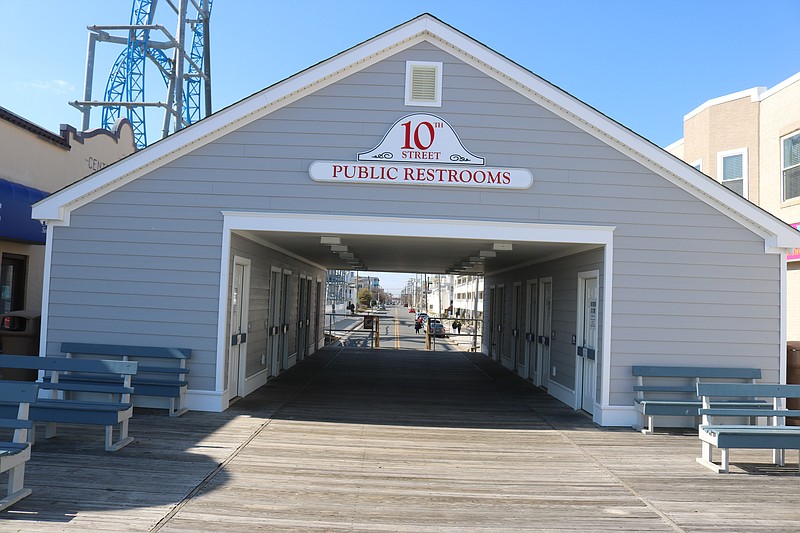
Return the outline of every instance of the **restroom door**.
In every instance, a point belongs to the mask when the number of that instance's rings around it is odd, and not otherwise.
[[[280,305],[281,320],[280,351],[281,356],[280,363],[280,370],[288,369],[289,365],[289,360],[290,328],[289,324],[290,308],[290,297],[291,271],[284,271],[282,278],[280,295],[281,300]]]
[[[231,291],[230,318],[230,338],[228,360],[228,382],[229,398],[234,398],[241,395],[243,387],[244,374],[247,352],[248,297],[250,269],[250,260],[238,257],[234,257],[233,273]]]
[[[537,380],[534,384],[546,388],[548,387],[549,379],[552,375],[552,370],[550,366],[552,323],[552,278],[540,279],[539,286],[539,324],[537,340]]]
[[[494,298],[492,311],[494,327],[492,333],[494,352],[492,356],[496,361],[501,362],[503,358],[504,326],[504,286],[500,285],[493,289]]]
[[[315,353],[319,348],[320,317],[325,316],[320,313],[321,296],[322,286],[321,281],[316,281],[315,302],[312,319],[314,327],[312,328],[311,333],[313,335],[314,349]]]
[[[512,327],[511,348],[512,370],[522,376],[524,371],[524,358],[522,342],[523,336],[521,333],[522,325],[522,321],[524,314],[524,301],[522,287],[521,283],[515,283],[512,288],[512,292],[511,327]]]
[[[300,361],[304,358],[307,345],[307,334],[308,326],[306,322],[307,316],[307,302],[306,298],[307,288],[306,279],[300,275],[298,290],[298,308],[297,331],[297,360]]]
[[[281,306],[280,302],[282,274],[280,269],[274,268],[270,274],[269,318],[268,329],[268,348],[269,352],[268,357],[269,364],[268,373],[269,376],[277,376],[279,372],[280,355],[281,321]]]
[[[531,379],[535,382],[541,382],[539,377],[540,373],[537,363],[537,352],[536,354],[538,325],[537,321],[538,311],[538,284],[536,280],[527,281],[526,290],[525,315],[524,338],[524,369],[522,376],[527,379]]]
[[[580,408],[589,413],[593,413],[596,385],[596,361],[598,334],[598,279],[596,271],[587,273],[579,273],[579,285],[578,289],[579,305],[577,350],[578,364],[581,369],[579,386],[580,394]]]

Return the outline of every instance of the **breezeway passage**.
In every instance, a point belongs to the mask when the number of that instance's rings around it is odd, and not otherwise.
[[[190,412],[178,419],[138,409],[130,427],[137,441],[111,455],[88,443],[85,432],[65,432],[54,440],[37,442],[27,473],[32,494],[3,517],[0,528],[45,533],[59,531],[311,531],[316,530],[415,531],[691,531],[723,528],[732,531],[800,531],[800,513],[785,498],[796,490],[796,464],[780,469],[764,465],[764,453],[743,450],[735,457],[734,474],[722,479],[694,462],[700,446],[695,432],[658,434],[647,438],[630,429],[599,428],[586,416],[562,404],[483,355],[458,351],[436,352],[329,348],[323,349],[222,413]]]

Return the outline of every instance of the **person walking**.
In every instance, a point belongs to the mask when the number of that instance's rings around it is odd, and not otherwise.
[[[421,329],[421,320],[416,320],[415,323],[415,331],[418,335]]]
[[[452,327],[456,334],[460,334],[462,324],[461,323],[459,320],[457,320],[453,322]]]

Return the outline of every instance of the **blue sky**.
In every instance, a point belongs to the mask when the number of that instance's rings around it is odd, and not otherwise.
[[[554,2],[533,0],[513,2],[495,1],[322,1],[214,0],[212,16],[212,98],[215,111],[427,11],[580,99],[662,147],[682,137],[682,116],[709,99],[757,86],[771,87],[800,71],[800,64],[795,58],[800,0],[771,0],[762,4],[739,0],[647,1],[619,0]],[[82,98],[88,33],[87,25],[124,24],[129,22],[132,0],[40,0],[34,1],[0,0],[0,105],[56,133],[63,122],[80,127],[81,115],[66,102]],[[98,48],[94,95],[101,98],[108,70],[121,49],[107,43]],[[155,19],[174,32],[174,16],[168,15],[168,3],[159,2]],[[148,92],[148,99],[161,100],[163,95]],[[91,126],[99,125],[97,112]]]

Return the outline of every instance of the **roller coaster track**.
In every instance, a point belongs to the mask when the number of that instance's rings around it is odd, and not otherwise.
[[[117,119],[126,116],[131,122],[137,147],[142,148],[147,145],[147,130],[145,105],[166,107],[164,122],[163,135],[168,135],[170,122],[174,120],[176,130],[200,120],[203,115],[211,112],[210,106],[209,77],[203,70],[207,65],[205,56],[207,52],[206,25],[210,16],[212,0],[181,0],[179,9],[169,0],[169,5],[179,14],[179,25],[189,25],[192,36],[191,52],[187,53],[175,45],[174,58],[169,58],[163,51],[164,43],[151,43],[151,30],[160,29],[175,43],[174,39],[161,27],[154,24],[157,0],[133,0],[129,25],[127,29],[127,43],[112,67],[106,84],[102,106],[101,126],[106,129],[112,129]],[[167,89],[167,102],[147,103],[145,95],[145,74],[148,61],[157,67]],[[88,107],[97,102],[77,102],[72,103],[86,114]],[[192,20],[185,16],[188,4],[195,6],[196,14]],[[201,108],[201,90],[203,79],[206,83],[205,109]],[[104,31],[105,27],[89,27],[104,37],[100,40],[111,40]],[[184,60],[188,66],[186,73],[176,66]]]

